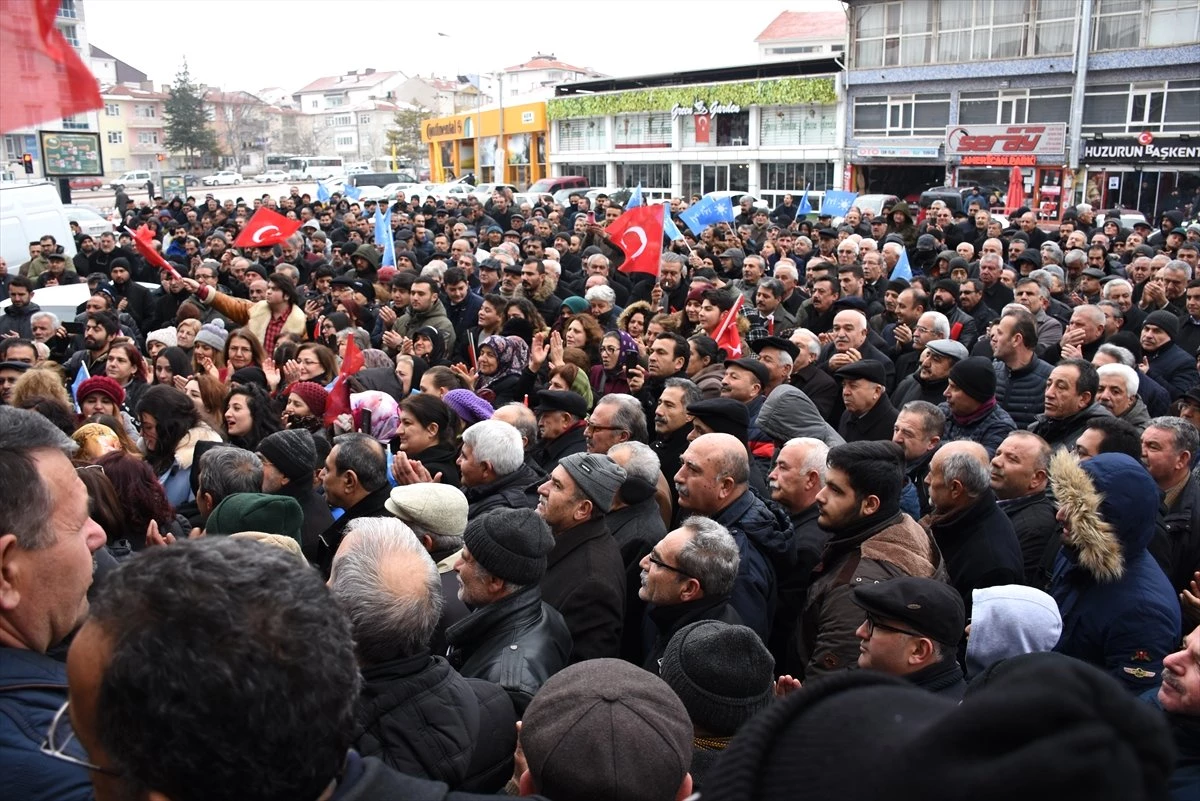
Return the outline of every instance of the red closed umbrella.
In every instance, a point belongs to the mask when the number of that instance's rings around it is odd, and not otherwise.
[[[1024,190],[1023,175],[1020,167],[1013,166],[1011,171],[1007,194],[1006,207],[1006,213],[1010,214],[1015,210],[1025,205],[1025,195]]]

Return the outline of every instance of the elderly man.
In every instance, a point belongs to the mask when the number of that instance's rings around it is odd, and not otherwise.
[[[550,471],[563,457],[587,450],[584,427],[587,414],[587,402],[580,394],[568,390],[540,390],[533,408],[538,420],[539,444],[532,450],[531,455],[543,471]]]
[[[1124,364],[1110,363],[1097,366],[1098,384],[1097,399],[1112,415],[1133,425],[1139,432],[1144,429],[1150,418],[1145,402],[1138,395],[1140,381],[1138,372]]]
[[[1061,341],[1044,353],[1045,360],[1053,364],[1064,358],[1083,358],[1091,362],[1100,346],[1104,344],[1106,319],[1102,309],[1094,305],[1081,305],[1074,308]]]
[[[889,358],[868,341],[867,334],[867,318],[862,312],[853,310],[844,310],[837,313],[834,317],[831,341],[823,350],[823,360],[826,368],[831,375],[845,365],[862,360],[872,360],[883,366],[885,375],[884,389],[895,386],[895,366]]]
[[[1180,318],[1171,310],[1157,310],[1147,315],[1140,334],[1140,342],[1145,358],[1140,368],[1144,374],[1168,390],[1172,401],[1178,400],[1183,394],[1193,387],[1200,385],[1200,375],[1197,371],[1195,356],[1186,352],[1175,341],[1179,336]]]
[[[999,323],[992,329],[991,342],[993,352],[997,403],[1009,414],[1018,427],[1028,427],[1044,409],[1044,396],[1045,386],[1053,367],[1038,357],[1036,321],[1026,308],[1015,304],[1005,308]]]
[[[971,357],[954,365],[949,374],[949,382],[944,394],[945,400],[939,407],[947,419],[943,437],[946,441],[957,440],[968,440],[982,444],[990,455],[1004,438],[1016,427],[1011,417],[996,401],[996,377],[991,363],[983,357]]]
[[[967,358],[969,354],[967,348],[959,342],[949,339],[933,339],[925,343],[919,354],[917,371],[903,379],[891,396],[891,403],[898,408],[913,400],[923,400],[936,405],[942,401],[949,381],[949,374],[954,365]]]
[[[821,351],[821,344],[816,334],[804,328],[799,328],[792,334],[790,341],[797,345],[798,351],[793,360],[793,366],[790,383],[805,392],[817,407],[825,421],[836,421],[834,414],[839,405],[840,389],[837,383],[830,374],[820,368],[818,363]]]
[[[1037,333],[1037,341],[1036,350],[1040,356],[1045,356],[1051,348],[1060,342],[1063,332],[1063,325],[1047,313],[1046,308],[1050,298],[1050,289],[1034,278],[1023,278],[1017,282],[1014,290],[1015,302],[1025,307],[1034,317]]]
[[[1095,400],[1099,384],[1097,370],[1090,362],[1079,359],[1066,359],[1054,367],[1047,381],[1044,393],[1044,413],[1038,416],[1028,429],[1044,438],[1052,448],[1074,449],[1076,439],[1080,436],[1088,421],[1098,416],[1111,416],[1110,411]]]
[[[755,359],[743,358],[725,362],[725,372],[721,386],[721,398],[736,400],[746,405],[749,420],[748,439],[747,444],[752,454],[761,466],[769,468],[769,463],[774,454],[774,447],[769,438],[765,436],[757,426],[757,419],[766,398],[766,388],[770,381],[770,369],[764,362]]]
[[[70,462],[77,446],[45,418],[36,412],[0,407],[0,471],[11,490],[0,494],[0,597],[6,599],[0,603],[0,691],[5,712],[0,718],[0,760],[5,766],[7,789],[16,797],[32,799],[90,799],[87,754],[74,742],[66,748],[63,759],[51,759],[39,752],[40,740],[67,702],[65,665],[47,655],[47,651],[63,642],[88,613],[87,593],[92,581],[94,566],[92,554],[104,547],[105,533],[89,515],[87,491]]]
[[[687,409],[689,405],[701,401],[702,393],[698,386],[689,379],[673,378],[667,380],[660,397],[654,416],[654,437],[650,444],[660,460],[663,475],[669,479],[678,471],[682,454],[686,448],[692,426]]]
[[[535,489],[542,479],[525,461],[521,435],[515,427],[500,420],[487,420],[473,424],[463,433],[463,446],[456,461],[460,474],[462,487],[469,503],[468,518],[472,519],[495,508],[532,508],[538,504]]]
[[[845,409],[838,427],[838,433],[848,442],[889,439],[898,413],[885,393],[885,370],[880,363],[866,359],[849,363],[834,372],[834,377],[842,383],[842,398]]]
[[[903,356],[911,352],[915,346],[915,330],[920,324],[920,317],[930,309],[929,297],[919,288],[907,288],[897,294],[895,304],[896,324],[884,328],[884,337],[894,341],[894,345],[888,353],[894,357]]]
[[[702,620],[713,620],[740,625],[741,619],[730,604],[740,561],[738,545],[725,527],[706,517],[692,515],[681,522],[680,527],[666,534],[640,561],[640,582],[639,597],[646,605],[649,622],[654,635],[653,644],[643,661],[643,668],[657,675],[662,655],[673,635],[683,627]]]
[[[681,468],[674,478],[681,510],[710,517],[728,529],[738,544],[741,561],[731,603],[746,624],[752,628],[766,641],[774,615],[779,581],[790,575],[795,563],[796,553],[790,521],[781,512],[769,507],[749,490],[750,468],[746,445],[729,434],[706,434],[695,438],[683,455]]]
[[[916,400],[907,402],[900,410],[894,425],[891,441],[900,446],[904,452],[906,482],[901,497],[901,508],[916,520],[930,512],[930,503],[925,480],[929,470],[929,462],[941,442],[945,423],[945,415],[938,407],[927,401]]]
[[[967,686],[956,657],[966,621],[963,603],[953,588],[938,580],[918,577],[900,576],[888,581],[859,585],[852,590],[852,601],[864,611],[866,619],[855,632],[861,643],[858,667],[902,677],[916,686],[955,701],[961,700]]]
[[[517,716],[504,690],[493,682],[464,678],[442,656],[432,654],[431,645],[442,610],[442,583],[435,564],[408,526],[396,519],[360,518],[350,525],[336,555],[329,584],[333,595],[349,616],[364,684],[357,705],[356,749],[364,756],[375,756],[406,774],[441,781],[458,788],[486,791],[499,790],[511,775],[504,748],[515,746],[515,737],[494,736],[514,729]]]
[[[1200,481],[1191,471],[1191,465],[1200,450],[1200,433],[1189,422],[1177,417],[1158,417],[1150,420],[1142,434],[1142,460],[1162,495],[1156,534],[1149,548],[1178,593],[1187,590],[1195,572],[1200,566]]]
[[[1047,588],[1060,543],[1055,520],[1056,506],[1047,493],[1051,450],[1045,441],[1031,432],[1018,430],[1011,433],[1000,445],[990,463],[990,485],[998,500],[999,507],[1009,518],[1021,550],[1024,567],[1025,585],[1041,588]]]
[[[463,547],[453,567],[459,583],[458,597],[472,612],[446,631],[450,647],[448,659],[461,675],[495,682],[506,691],[520,716],[544,682],[568,664],[572,639],[562,616],[542,599],[539,583],[546,573],[547,557],[555,543],[547,525],[533,510],[503,508],[471,520],[463,534]]]
[[[578,453],[563,458],[537,490],[539,497],[537,512],[548,524],[556,542],[548,557],[548,568],[540,583],[545,600],[562,614],[573,639],[571,662],[618,655],[624,611],[625,571],[618,545],[609,532],[605,519],[626,476],[625,471],[605,454]]]
[[[1021,549],[1009,518],[1001,511],[990,485],[989,453],[979,443],[947,441],[934,455],[926,478],[932,510],[925,522],[945,559],[951,583],[959,593],[969,616],[973,590],[992,586],[1021,583],[1024,576]]]
[[[385,505],[390,492],[385,451],[380,443],[367,434],[351,433],[336,437],[322,471],[322,481],[327,501],[331,506],[343,509],[343,514],[319,536],[316,564],[328,578],[333,559],[348,524],[356,518],[385,516]]]
[[[629,441],[644,443],[648,440],[646,420],[640,401],[631,395],[619,393],[613,393],[601,397],[585,420],[584,433],[587,451],[591,453],[606,453],[617,444]]]

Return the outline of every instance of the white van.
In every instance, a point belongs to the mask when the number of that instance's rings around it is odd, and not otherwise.
[[[113,179],[110,183],[111,188],[115,190],[122,187],[139,188],[143,187],[147,181],[152,180],[152,173],[144,170],[126,172],[121,178]]]
[[[15,274],[19,266],[28,260],[28,244],[47,234],[53,235],[70,260],[77,252],[66,211],[54,184],[43,181],[30,183],[5,183],[0,186],[0,255],[4,258],[10,273]]]

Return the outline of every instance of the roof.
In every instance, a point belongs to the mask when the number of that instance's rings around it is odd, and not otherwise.
[[[756,43],[802,40],[844,38],[846,34],[846,15],[841,11],[823,12],[802,12],[784,11],[779,14],[755,40]]]
[[[204,92],[203,98],[205,102],[216,104],[243,104],[266,105],[261,99],[251,93],[245,91],[239,90],[231,92],[225,92],[214,89],[209,89]]]
[[[114,84],[101,87],[101,95],[105,97],[124,97],[134,100],[141,100],[156,101],[168,99],[168,93],[150,91],[119,84]]]
[[[373,87],[398,75],[404,75],[398,71],[355,71],[355,73],[321,77],[300,89],[294,94],[302,94],[335,90],[346,91]]]
[[[545,70],[554,70],[567,71],[600,76],[594,69],[574,66],[558,60],[552,54],[546,55],[538,53],[533,59],[524,63],[506,68],[504,72],[511,72]]]
[[[608,77],[560,84],[555,87],[555,96],[559,97],[600,92],[621,91],[649,88],[777,78],[832,75],[842,71],[842,65],[834,58],[816,58],[807,60],[777,61],[728,67],[710,68],[678,72],[616,78]]]
[[[115,62],[115,76],[118,83],[129,83],[138,84],[150,81],[147,74],[133,67],[120,59],[89,43],[89,57],[98,59],[111,60]]]

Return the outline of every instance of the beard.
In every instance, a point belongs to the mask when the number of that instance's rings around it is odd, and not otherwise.
[[[933,302],[933,308],[940,313],[947,314],[953,310],[955,306],[954,302],[939,301],[935,299]]]

